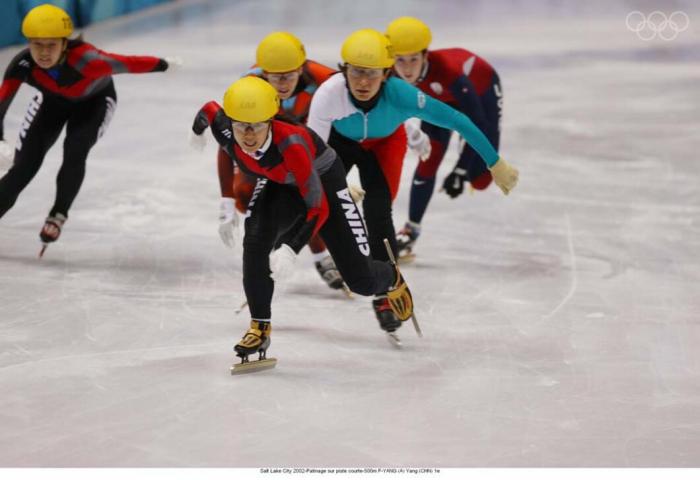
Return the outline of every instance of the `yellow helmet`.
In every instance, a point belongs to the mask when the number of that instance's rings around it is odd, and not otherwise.
[[[405,55],[420,52],[428,48],[432,40],[432,35],[428,26],[419,19],[412,17],[399,17],[391,22],[387,28],[386,34],[393,46],[396,55]]]
[[[267,82],[259,77],[251,76],[247,76],[238,80],[229,86],[224,95],[223,101],[223,105],[226,115],[236,121],[252,123],[268,121],[278,113],[280,106],[280,102],[277,91]]]
[[[291,34],[286,32],[273,32],[265,37],[260,43],[257,48],[256,55],[256,62],[264,71],[276,73],[293,71],[300,67],[306,60],[306,55],[304,47],[302,43],[298,38]]]
[[[73,24],[69,15],[62,9],[50,4],[43,4],[30,10],[22,22],[22,34],[27,38],[65,38],[71,35],[73,31]]]
[[[394,63],[394,52],[390,41],[385,35],[378,31],[371,29],[363,29],[354,32],[346,38],[342,46],[341,55],[345,63],[366,68],[390,68]]]

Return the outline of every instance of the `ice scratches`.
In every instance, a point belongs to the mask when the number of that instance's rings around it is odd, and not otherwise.
[[[575,249],[573,243],[571,221],[568,214],[565,216],[567,232],[567,240],[572,274],[570,287],[568,292],[556,307],[550,312],[542,317],[542,320],[546,321],[553,317],[573,296],[578,287],[578,274]]]
[[[201,354],[197,351],[209,352],[214,348],[218,348],[222,346],[221,342],[212,343],[156,346],[133,349],[128,349],[63,356],[40,358],[4,366],[0,366],[0,372],[16,368],[46,363],[54,364],[53,371],[59,371],[54,365],[59,362],[69,362],[74,360],[101,359],[107,363],[98,365],[96,367],[114,368],[115,367],[139,365],[147,362],[168,359],[185,358]],[[106,361],[105,357],[122,356],[122,360]],[[174,354],[168,353],[173,350],[177,352]],[[59,374],[66,374],[64,370]],[[80,369],[80,364],[75,368]]]

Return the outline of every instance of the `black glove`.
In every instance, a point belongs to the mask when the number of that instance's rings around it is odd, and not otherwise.
[[[445,179],[443,183],[443,189],[451,198],[455,198],[462,194],[464,189],[464,182],[467,181],[467,171],[461,168],[456,167]]]

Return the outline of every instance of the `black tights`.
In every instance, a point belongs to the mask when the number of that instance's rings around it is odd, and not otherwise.
[[[64,99],[39,92],[33,99],[21,127],[13,165],[0,180],[0,218],[15,204],[19,195],[34,177],[40,168],[47,152],[56,141],[65,124],[66,126],[63,161],[56,180],[56,197],[49,214],[54,215],[58,212],[68,217],[68,212],[81,187],[85,174],[85,167],[88,154],[106,128],[116,107],[116,93],[112,83],[100,93],[86,100],[71,102]]]

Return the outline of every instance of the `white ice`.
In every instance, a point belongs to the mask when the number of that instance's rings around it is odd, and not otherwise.
[[[53,200],[55,176],[61,161],[61,139],[49,153],[39,174],[0,223],[0,466],[502,466],[700,466],[700,65],[700,6],[693,2],[460,1],[218,1],[178,2],[87,28],[86,38],[106,50],[127,54],[181,55],[187,62],[181,72],[116,77],[119,100],[114,122],[89,157],[87,176],[60,240],[38,261],[38,232]],[[217,236],[218,192],[213,141],[202,155],[187,148],[187,134],[196,110],[208,99],[220,99],[227,85],[254,61],[255,44],[271,30],[288,29],[303,39],[310,57],[335,66],[343,37],[359,27],[383,28],[393,17],[406,14],[422,17],[434,29],[434,48],[463,46],[487,57],[500,71],[506,96],[501,153],[522,172],[520,185],[506,198],[495,188],[453,200],[437,192],[426,217],[415,264],[405,267],[425,337],[419,340],[409,324],[400,329],[405,348],[396,351],[386,341],[365,298],[346,299],[322,285],[305,250],[294,278],[276,292],[273,305],[274,331],[270,355],[279,359],[277,369],[249,376],[229,376],[233,346],[247,328],[248,313],[233,314],[242,301],[240,250],[227,251]],[[625,16],[631,11],[686,11],[692,24],[673,41],[642,41],[625,27]],[[24,85],[8,113],[4,126],[8,140],[16,138],[32,89]],[[397,227],[406,220],[409,182],[417,159],[410,154],[394,211]],[[439,183],[457,159],[454,145],[439,173]],[[21,47],[0,50],[3,68]]]

